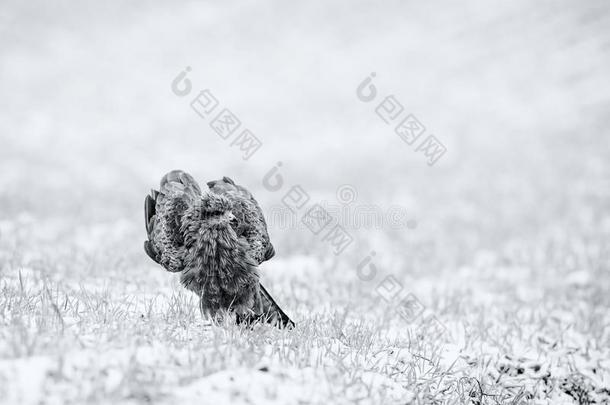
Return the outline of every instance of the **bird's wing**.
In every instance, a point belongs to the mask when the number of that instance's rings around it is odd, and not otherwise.
[[[247,240],[250,247],[250,252],[252,256],[259,264],[264,261],[271,259],[275,254],[274,248],[270,241],[268,233],[267,226],[262,210],[258,203],[249,191],[242,186],[238,185],[231,179],[224,176],[221,180],[211,181],[207,183],[211,192],[226,196],[231,202],[233,206],[232,211],[237,219],[237,227],[236,232]]]
[[[201,197],[201,189],[195,180],[189,174],[179,170],[175,170],[166,174],[161,180],[159,190],[152,190],[145,200],[145,222],[148,240],[144,242],[144,248],[149,257],[163,266],[169,271],[176,272],[182,270],[184,266],[185,252],[183,236],[181,229],[182,216],[185,210]]]

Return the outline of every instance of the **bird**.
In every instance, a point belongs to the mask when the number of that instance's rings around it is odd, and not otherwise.
[[[250,192],[226,176],[219,180],[207,182],[208,190],[202,191],[195,179],[187,172],[173,169],[161,178],[159,190],[152,189],[150,194],[145,197],[144,209],[147,238],[144,242],[144,250],[149,257],[170,272],[180,273],[180,279],[183,286],[198,295],[202,314],[216,320],[221,320],[229,313],[234,313],[236,323],[252,325],[257,322],[266,322],[281,328],[292,328],[296,325],[283,311],[260,282],[258,267],[261,263],[274,257],[275,251],[271,243],[262,211],[258,203]]]

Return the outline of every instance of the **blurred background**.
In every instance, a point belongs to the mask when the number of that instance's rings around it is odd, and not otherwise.
[[[10,253],[34,260],[46,250],[72,264],[78,255],[101,257],[105,267],[126,270],[151,265],[140,248],[144,238],[143,197],[169,169],[182,168],[203,182],[228,175],[251,190],[267,213],[277,208],[291,185],[300,185],[317,201],[337,203],[337,188],[348,184],[357,194],[352,204],[401,207],[405,218],[417,226],[350,229],[354,242],[336,259],[329,245],[303,227],[269,226],[283,271],[290,272],[288,257],[318,257],[333,261],[336,272],[352,268],[373,248],[385,270],[408,275],[450,273],[465,265],[487,266],[540,259],[539,276],[547,283],[577,270],[607,283],[608,236],[610,232],[610,145],[608,129],[610,117],[610,7],[605,1],[477,2],[334,1],[301,3],[240,1],[234,2],[121,3],[4,1],[0,9],[0,222],[1,242]],[[210,89],[223,107],[231,110],[264,144],[248,161],[188,106],[202,89]],[[435,165],[429,166],[423,153],[403,142],[374,112],[377,104],[391,94],[448,149]],[[193,91],[188,97],[178,97],[171,90],[172,80],[189,65]],[[374,71],[377,100],[366,104],[356,97],[356,87]],[[285,187],[274,193],[263,186],[262,177],[279,161]],[[488,274],[494,278],[505,270],[496,266]]]
[[[282,387],[293,401],[336,388],[341,399],[352,384],[341,376],[370,370],[384,350],[394,356],[379,372],[385,384],[371,391],[385,397],[391,382],[399,384],[396,403],[408,403],[405,389],[425,404],[429,395],[447,399],[443,386],[465,377],[515,391],[524,386],[534,399],[585,398],[588,392],[605,399],[610,391],[610,271],[610,4],[606,1],[348,1],[124,2],[2,0],[0,8],[0,392],[9,403],[84,402],[110,398],[127,402],[177,402],[165,394],[183,392],[192,401],[191,383],[204,388],[226,380],[227,399],[246,389],[232,371],[246,366],[245,380],[258,382],[267,395]],[[198,314],[195,297],[180,287],[179,282],[144,254],[144,197],[167,171],[179,168],[189,172],[202,183],[228,176],[251,190],[266,214],[277,256],[261,265],[261,281],[300,327],[280,338],[271,328],[237,332],[232,328],[208,328]],[[315,203],[322,205],[349,234],[352,242],[337,256],[323,234],[314,235],[299,219]],[[441,144],[447,150],[433,166],[416,143],[408,146],[393,130],[408,113],[416,117]],[[234,136],[224,140],[210,126],[214,116],[226,107],[242,122]],[[263,144],[247,161],[233,143],[243,128],[251,131]],[[220,102],[210,117],[201,118],[189,104],[205,88]],[[311,197],[305,206],[292,216],[282,202],[295,184]],[[375,110],[390,95],[405,108],[395,122],[385,123]],[[328,353],[319,356],[320,344],[337,344],[351,354],[350,373]],[[416,322],[400,316],[408,292],[426,309]],[[364,103],[356,90],[372,73],[376,99]],[[189,95],[178,96],[171,83],[188,67]],[[275,167],[284,184],[277,192],[263,179]],[[418,380],[390,366],[417,365]],[[278,347],[279,367],[265,352]],[[328,364],[340,378],[328,378]],[[411,354],[398,362],[403,347]],[[359,271],[373,277],[364,283]],[[269,403],[262,394],[250,397]]]

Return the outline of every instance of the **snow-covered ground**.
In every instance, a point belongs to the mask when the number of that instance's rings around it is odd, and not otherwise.
[[[610,397],[610,120],[610,7],[603,1],[430,3],[345,1],[317,2],[154,3],[147,5],[6,1],[0,8],[0,337],[0,403],[260,403],[515,404],[606,403]],[[228,175],[252,191],[269,217],[276,257],[261,266],[262,281],[299,326],[293,331],[210,324],[199,315],[195,298],[143,253],[143,197],[166,171],[176,168],[187,170],[202,182]],[[263,146],[246,161],[232,137],[224,141],[189,105],[204,88],[261,140]],[[403,107],[401,118],[412,113],[446,148],[446,153],[431,167],[422,151],[403,141],[375,110],[391,94]],[[323,232],[315,236],[299,219],[316,202],[330,209],[354,241],[337,256]],[[287,219],[282,200],[296,184],[311,196],[305,207]],[[172,92],[172,82],[188,65],[191,90],[187,97]],[[367,102],[357,95],[357,87],[374,72],[375,101]],[[275,167],[284,182],[278,191],[269,186],[269,172]]]

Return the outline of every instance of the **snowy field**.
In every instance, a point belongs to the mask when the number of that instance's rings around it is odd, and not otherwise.
[[[602,404],[610,402],[610,7],[605,1],[511,2],[408,2],[320,1],[290,5],[285,2],[154,2],[146,6],[98,2],[3,2],[0,6],[0,340],[0,404],[156,403],[211,404]],[[190,172],[202,183],[228,175],[251,190],[266,213],[277,256],[261,266],[262,282],[298,326],[289,332],[262,325],[251,328],[211,324],[198,313],[196,298],[144,254],[143,198],[164,173],[177,167]],[[189,105],[205,88],[226,108],[262,143],[247,159],[234,138],[224,139],[211,127],[213,116],[201,116]],[[319,203],[348,234],[350,243],[338,249],[323,231],[313,233],[300,219],[314,205]],[[396,134],[395,124],[410,113],[425,126],[425,134],[414,144]],[[433,134],[447,151],[432,165],[418,142]],[[310,198],[294,215],[286,206],[297,184]],[[397,121],[383,122],[401,108],[381,103],[390,95],[404,107]],[[189,66],[186,81],[171,82]]]

